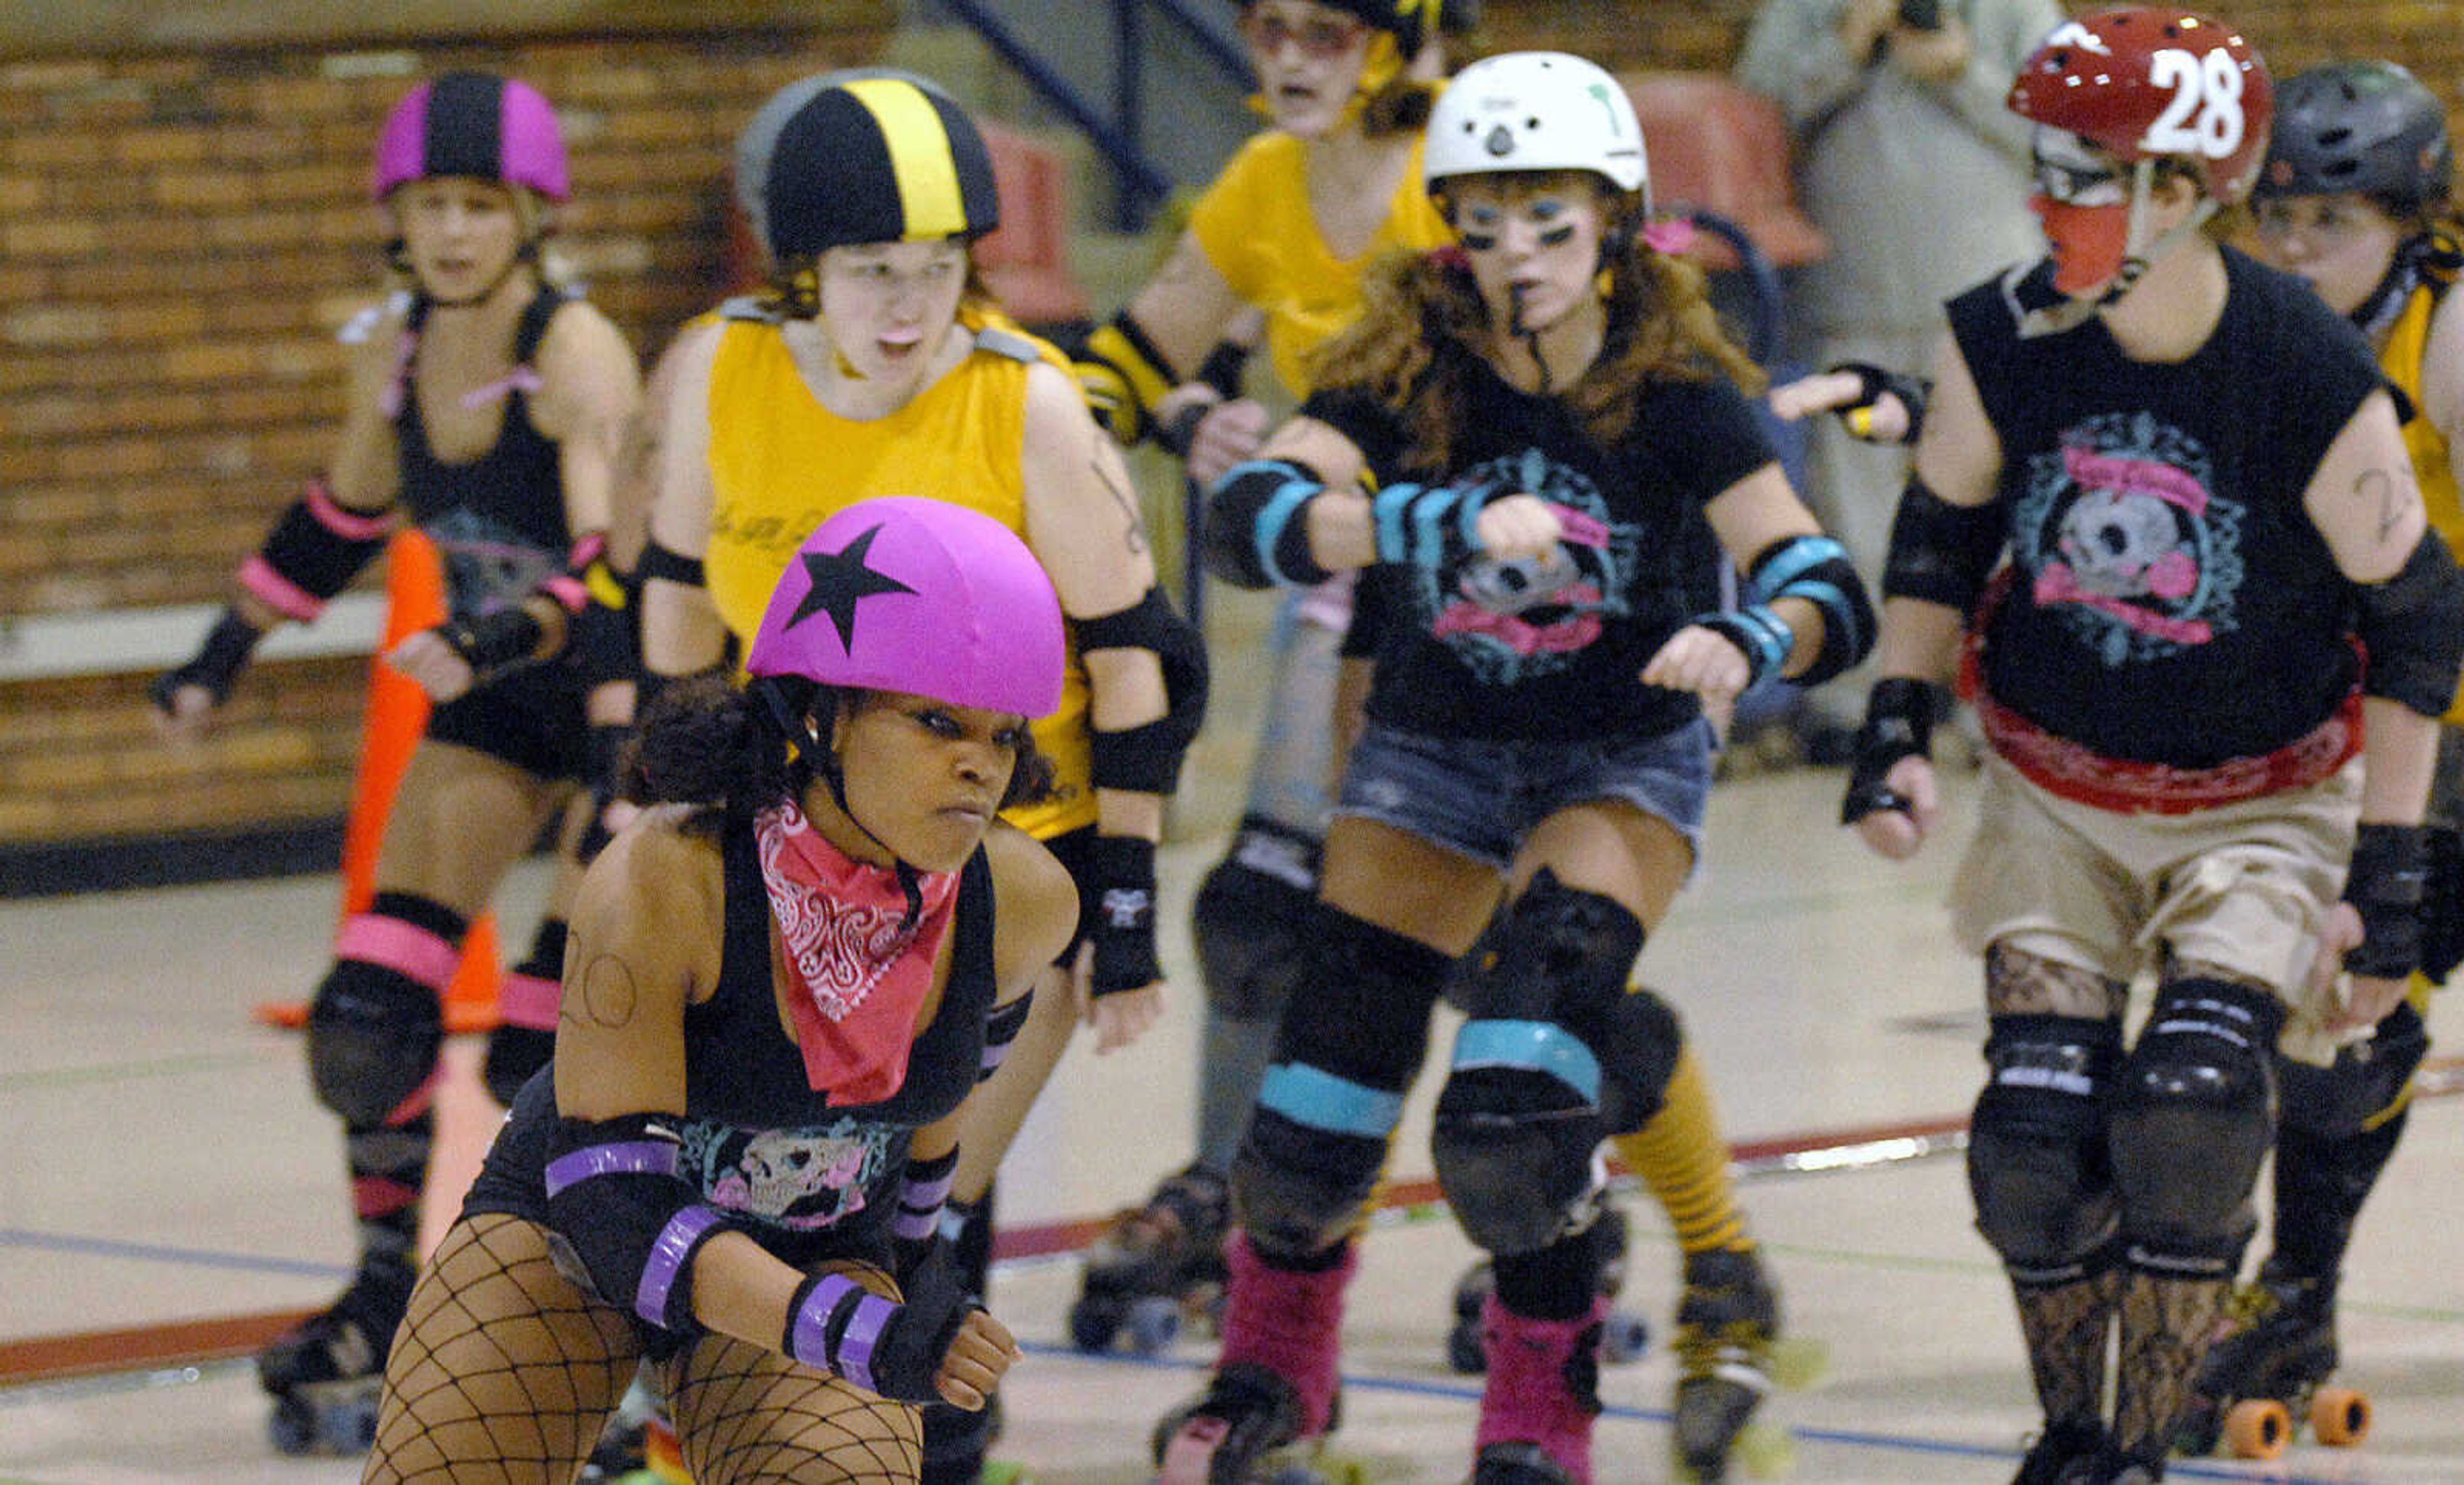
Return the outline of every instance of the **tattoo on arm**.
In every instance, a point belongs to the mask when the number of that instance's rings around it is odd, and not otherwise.
[[[2383,543],[2400,527],[2406,503],[2403,498],[2406,493],[2406,484],[2388,470],[2374,468],[2364,472],[2355,482],[2357,496],[2371,504],[2375,512],[2375,539]]]
[[[564,998],[560,1019],[608,1030],[621,1029],[632,1022],[639,1008],[639,994],[632,967],[614,955],[604,954],[593,957],[583,968],[577,986],[578,993]]]
[[[1125,517],[1127,548],[1131,553],[1142,555],[1148,551],[1137,497],[1123,477],[1117,460],[1106,457],[1110,450],[1099,447],[1089,464],[1096,479],[1111,496]]]

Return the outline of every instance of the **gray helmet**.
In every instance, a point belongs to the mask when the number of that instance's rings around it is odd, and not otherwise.
[[[2279,85],[2269,156],[2255,191],[2260,198],[2353,192],[2378,199],[2401,215],[2444,204],[2451,190],[2453,152],[2440,101],[2404,67],[2386,61],[2366,60],[2327,65],[2299,74]]]

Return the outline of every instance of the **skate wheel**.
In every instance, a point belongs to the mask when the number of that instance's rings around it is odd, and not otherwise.
[[[2282,1455],[2291,1441],[2292,1426],[2289,1411],[2282,1403],[2273,1399],[2250,1399],[2235,1404],[2226,1414],[2223,1434],[2225,1445],[2233,1457],[2271,1461]]]
[[[1113,1300],[1083,1297],[1070,1306],[1067,1322],[1072,1343],[1082,1351],[1096,1352],[1108,1349],[1120,1327],[1124,1317],[1123,1307]]]
[[[2361,1444],[2369,1432],[2373,1421],[2372,1407],[2366,1395],[2355,1389],[2343,1387],[2321,1387],[2312,1397],[2308,1411],[2312,1431],[2321,1444],[2336,1447],[2352,1447]]]
[[[372,1448],[377,1429],[378,1404],[374,1398],[355,1399],[332,1406],[322,1412],[319,1420],[319,1444],[329,1452],[346,1456],[365,1453]]]
[[[1774,1384],[1785,1391],[1800,1391],[1818,1385],[1829,1375],[1830,1356],[1827,1343],[1813,1337],[1790,1336],[1776,1340],[1771,1344],[1768,1360],[1769,1372]]]
[[[1447,1361],[1451,1370],[1462,1375],[1479,1375],[1485,1371],[1486,1362],[1477,1320],[1459,1320],[1449,1330],[1446,1346]]]
[[[1177,1301],[1168,1297],[1151,1297],[1133,1301],[1127,1310],[1125,1328],[1132,1350],[1140,1356],[1153,1356],[1169,1349],[1178,1336],[1182,1319]]]
[[[1457,1319],[1477,1322],[1488,1296],[1493,1292],[1495,1284],[1493,1269],[1487,1261],[1477,1263],[1460,1277],[1455,1289],[1452,1302]]]
[[[277,1452],[293,1456],[305,1455],[314,1452],[319,1436],[315,1411],[297,1399],[276,1399],[268,1422],[269,1440]]]
[[[1643,1358],[1648,1349],[1650,1331],[1648,1321],[1640,1316],[1623,1312],[1613,1312],[1604,1320],[1601,1346],[1601,1359],[1612,1363],[1628,1363]]]

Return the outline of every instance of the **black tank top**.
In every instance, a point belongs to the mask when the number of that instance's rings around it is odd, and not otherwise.
[[[871,1104],[836,1107],[809,1087],[801,1054],[781,1028],[774,986],[770,910],[749,819],[730,818],[721,840],[725,924],[719,983],[711,998],[686,1011],[687,1095],[681,1169],[711,1204],[759,1223],[794,1230],[865,1235],[890,1219],[912,1132],[954,1111],[976,1083],[983,1057],[986,1021],[997,995],[991,870],[980,847],[963,868],[955,908],[951,967],[939,1008],[912,1049],[904,1081],[891,1097]]]
[[[539,432],[529,417],[529,392],[517,378],[501,401],[502,420],[498,436],[487,453],[466,463],[447,463],[436,457],[426,432],[413,384],[417,342],[432,303],[423,295],[414,299],[404,327],[413,350],[405,362],[395,420],[403,502],[412,521],[437,543],[444,564],[448,603],[454,618],[470,618],[516,604],[564,565],[573,540],[565,520],[559,447]],[[527,372],[552,318],[567,298],[561,290],[543,286],[524,309],[517,327],[512,376]]]
[[[2323,453],[2381,379],[2365,342],[2303,284],[2227,249],[2228,299],[2215,333],[2184,363],[2156,366],[2128,359],[2099,318],[2057,333],[2021,337],[2021,312],[2044,292],[2041,267],[1972,288],[1948,303],[1950,325],[2000,443],[2003,462],[1996,500],[2007,520],[2013,569],[2005,599],[1986,620],[1983,675],[1992,697],[2048,731],[2105,757],[2197,768],[2267,753],[2313,729],[2338,708],[2356,681],[2359,660],[2351,639],[2355,593],[2301,505]]]

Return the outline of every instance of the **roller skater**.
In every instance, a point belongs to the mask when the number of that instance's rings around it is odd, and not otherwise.
[[[1300,942],[1307,956],[1231,1177],[1236,1233],[1221,1360],[1209,1398],[1168,1420],[1158,1452],[1171,1478],[1236,1479],[1275,1441],[1321,1436],[1331,1411],[1340,1303],[1300,1300],[1339,1288],[1443,993],[1466,1008],[1435,1112],[1432,1154],[1450,1210],[1493,1264],[1495,1292],[1484,1305],[1485,1385],[1475,1468],[1486,1478],[1587,1482],[1610,1223],[1599,1221],[1603,1140],[1644,1130],[1681,1082],[1682,1041],[1673,1008],[1631,983],[1637,958],[1693,868],[1711,771],[1706,706],[1726,705],[1759,673],[1819,678],[1853,663],[1873,625],[1853,571],[1791,492],[1741,388],[1761,377],[1710,316],[1702,277],[1651,233],[1642,141],[1624,92],[1592,62],[1560,53],[1487,57],[1450,82],[1432,110],[1423,171],[1462,247],[1385,258],[1371,274],[1364,316],[1319,351],[1317,388],[1295,418],[1215,487],[1206,529],[1210,569],[1242,586],[1307,587],[1361,569],[1355,631],[1375,639],[1366,714],[1327,837],[1322,889]],[[1730,614],[1705,597],[1724,554],[1753,574],[1753,602]]]
[[[1950,894],[1959,942],[1983,959],[1987,1079],[1970,1122],[1969,1175],[1978,1230],[2005,1265],[2045,1427],[2018,1478],[2103,1485],[2162,1480],[2255,1223],[2250,1198],[2268,1154],[2300,1129],[2358,1131],[2390,1095],[2320,1097],[2330,1063],[2387,1034],[2425,957],[2424,884],[2434,852],[2422,813],[2464,642],[2464,579],[2427,520],[2395,401],[2362,337],[2299,279],[2244,256],[2209,225],[2260,180],[2275,100],[2269,73],[2244,35],[2215,18],[2168,8],[2121,8],[2081,15],[2050,33],[2022,70],[2007,106],[2032,122],[2046,256],[1955,297],[1887,565],[1881,658],[1840,814],[1883,857],[1912,857],[1940,822],[1928,684],[1959,672],[1988,743],[1977,831]],[[2153,1008],[2134,1034],[2124,1015],[2142,975],[2155,979]],[[2202,125],[2176,130],[2172,110],[2191,105]]]

